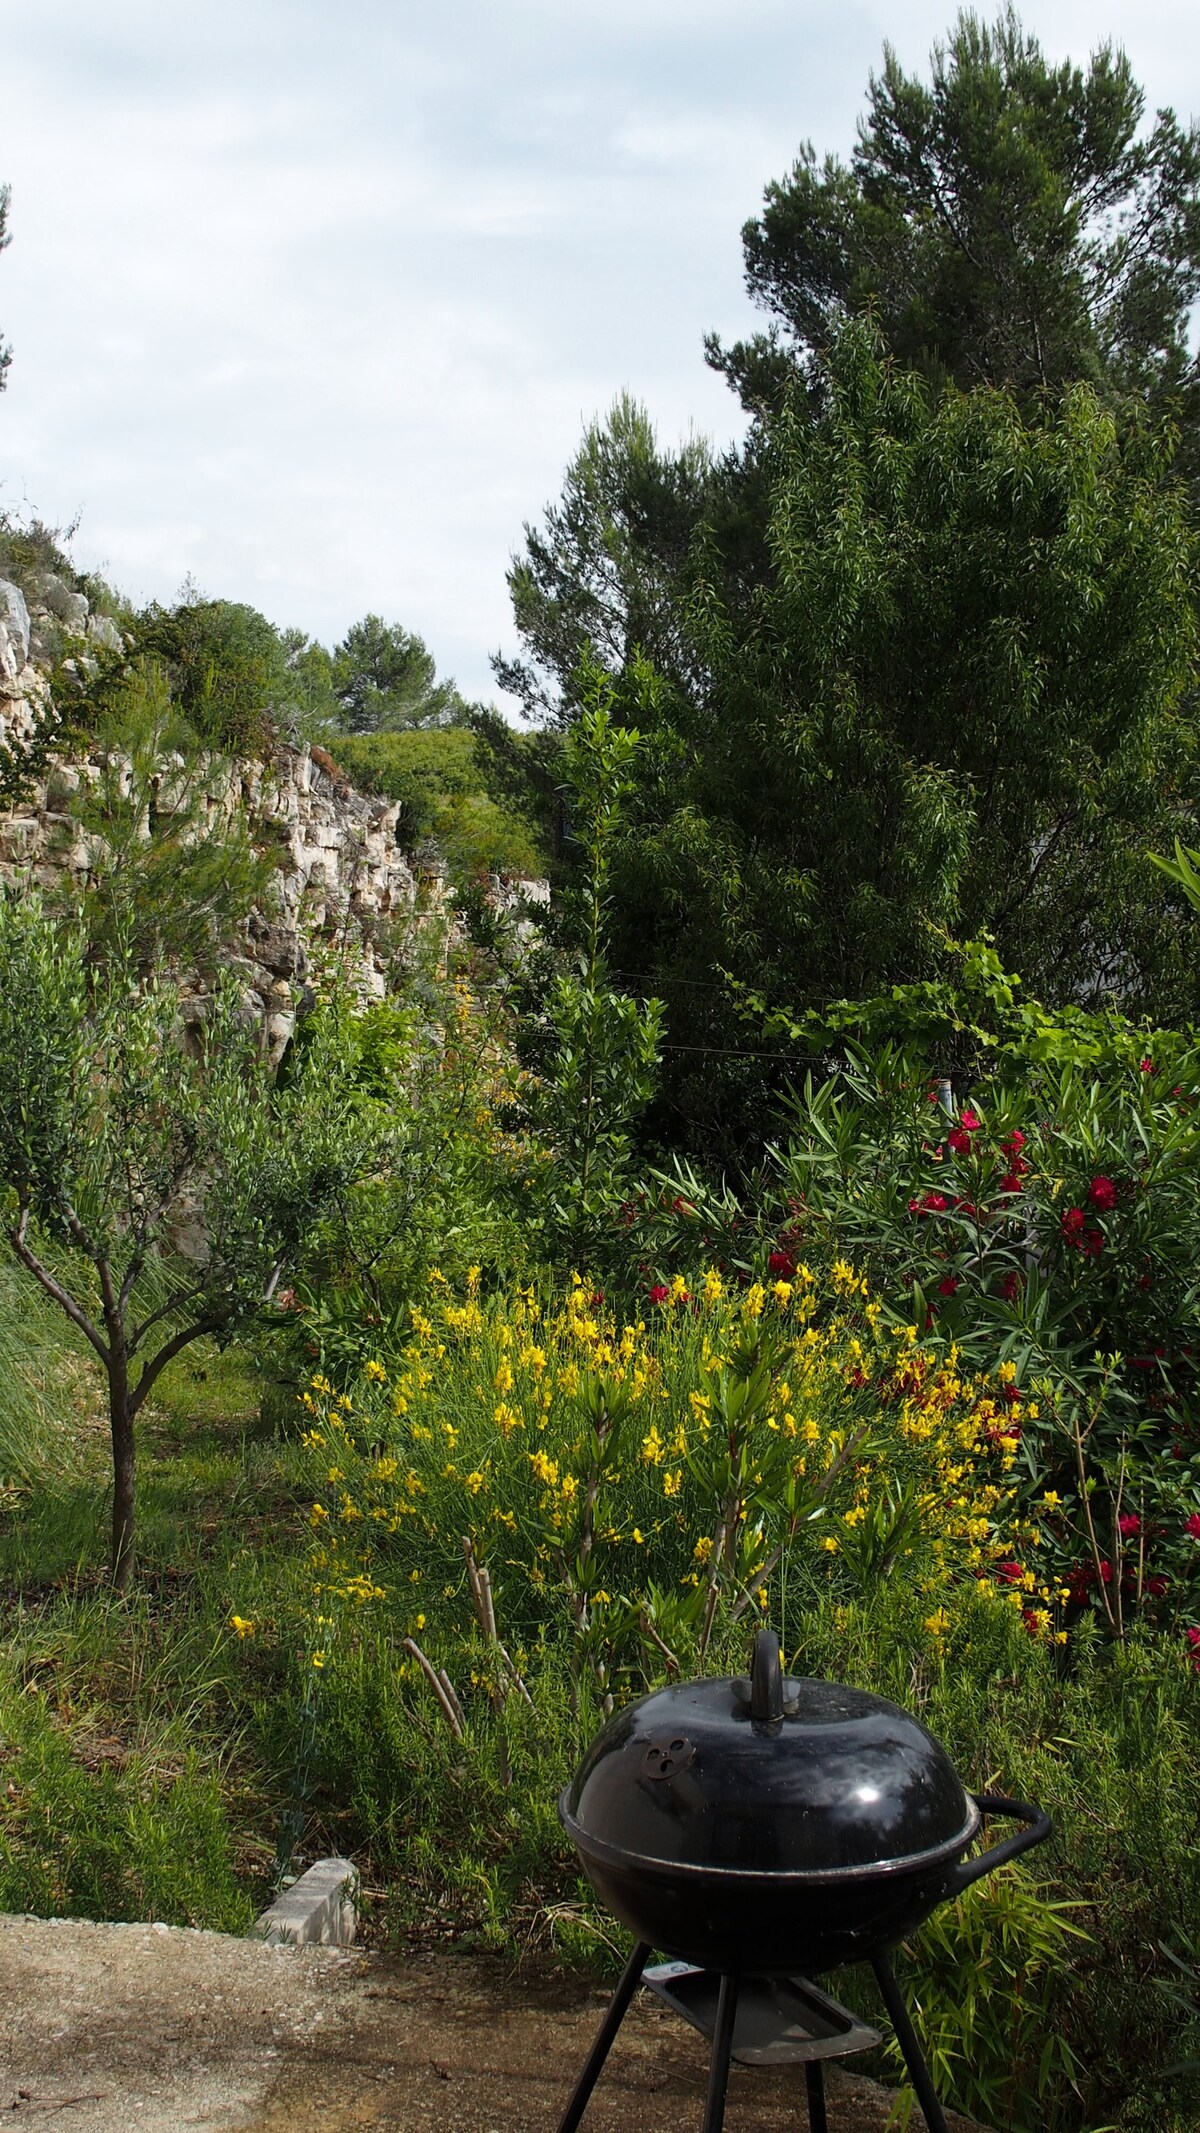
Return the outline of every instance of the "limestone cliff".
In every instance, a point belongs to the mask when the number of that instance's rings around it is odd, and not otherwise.
[[[279,745],[269,760],[225,763],[203,781],[205,818],[193,833],[218,832],[240,811],[253,837],[273,842],[280,856],[269,908],[250,912],[242,939],[229,942],[229,962],[245,982],[248,1003],[262,1016],[267,1050],[278,1057],[290,1036],[312,956],[321,942],[349,949],[356,982],[365,994],[383,996],[394,956],[415,928],[444,940],[450,913],[437,869],[420,871],[397,846],[398,806],[354,792],[323,751]],[[91,614],[86,596],[45,573],[28,601],[16,584],[0,579],[0,741],[20,746],[46,693],[46,653],[55,634],[83,661],[99,646],[119,650],[121,641],[112,619]],[[0,878],[55,889],[69,874],[84,891],[96,856],[71,804],[83,784],[99,779],[99,760],[89,756],[53,764],[23,803],[0,818]],[[183,768],[182,758],[165,759],[151,803],[158,815],[170,813]],[[182,974],[185,1019],[202,1014],[203,987]]]

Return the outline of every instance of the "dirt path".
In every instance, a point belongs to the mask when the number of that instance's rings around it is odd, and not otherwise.
[[[279,1949],[205,1933],[144,1926],[112,1926],[0,1917],[0,2126],[45,2126],[52,2133],[178,2133],[345,2133],[365,2127],[384,2133],[552,2133],[605,2001],[602,1992],[552,1992],[513,1981],[464,1955],[402,1963],[321,1949]],[[704,2047],[701,2039],[644,1993],[627,2022],[585,2120],[584,2133],[696,2133],[703,2115]],[[727,2133],[782,2133],[807,2126],[798,2077],[733,2069]],[[830,2133],[885,2133],[890,2099],[870,2082],[835,2075],[830,2081]],[[953,2133],[980,2133],[956,2117]]]

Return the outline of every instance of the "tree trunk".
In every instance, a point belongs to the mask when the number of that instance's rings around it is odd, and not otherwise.
[[[114,1587],[123,1593],[128,1587],[133,1567],[134,1551],[135,1453],[133,1417],[131,1413],[127,1360],[123,1352],[112,1357],[109,1368],[109,1401],[114,1483],[112,1521],[111,1574]]]

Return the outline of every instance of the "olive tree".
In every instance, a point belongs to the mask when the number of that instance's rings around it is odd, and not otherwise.
[[[317,1008],[311,1039],[285,1089],[276,1085],[233,985],[218,988],[191,1044],[185,1044],[177,989],[161,982],[139,983],[132,957],[115,950],[102,963],[88,962],[86,935],[75,922],[57,922],[35,896],[0,892],[0,1188],[6,1201],[4,1228],[14,1257],[55,1301],[94,1349],[106,1376],[113,1460],[112,1577],[118,1589],[127,1586],[133,1566],[136,1419],[164,1369],[188,1344],[207,1334],[227,1336],[267,1306],[300,1258],[307,1238],[370,1166],[371,1154],[338,1039],[338,1010]]]

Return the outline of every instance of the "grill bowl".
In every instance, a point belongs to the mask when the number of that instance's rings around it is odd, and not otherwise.
[[[766,1631],[756,1640],[753,1675],[678,1683],[641,1699],[613,1718],[598,1736],[559,1803],[562,1820],[601,1902],[643,1942],[696,1965],[764,1974],[816,1974],[835,1965],[871,1958],[905,1937],[943,1900],[1050,1830],[1040,1811],[992,1797],[977,1801],[965,1791],[943,1748],[914,1717],[884,1699],[829,1682],[782,1677],[776,1638]],[[1014,1814],[1031,1826],[1009,1842],[963,1865],[985,1811]]]

